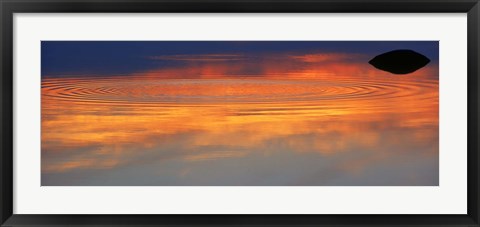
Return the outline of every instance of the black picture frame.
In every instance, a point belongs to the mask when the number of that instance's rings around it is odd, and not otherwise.
[[[442,225],[459,226],[479,226],[479,163],[478,146],[479,136],[478,131],[479,89],[479,20],[480,6],[477,0],[336,0],[211,0],[71,0],[0,0],[1,14],[1,48],[2,52],[0,64],[1,72],[1,132],[0,219],[1,226],[60,226],[75,225],[98,226],[201,226],[298,226],[313,225],[336,226],[369,226],[373,225],[392,226],[438,226]],[[449,13],[461,12],[468,14],[468,157],[468,214],[464,215],[31,215],[13,214],[13,130],[13,101],[13,13],[110,13],[127,12],[144,13],[163,12],[174,13],[178,12],[201,13],[308,13],[316,12],[325,13]]]

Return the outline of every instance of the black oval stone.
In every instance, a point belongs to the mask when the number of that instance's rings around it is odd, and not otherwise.
[[[379,55],[370,60],[369,63],[375,67],[375,68],[395,74],[406,74],[411,73],[427,65],[431,61],[427,57],[412,50],[396,50],[388,52]]]

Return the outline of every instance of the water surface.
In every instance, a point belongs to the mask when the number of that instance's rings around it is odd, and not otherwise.
[[[42,76],[42,186],[63,185],[92,186],[104,185],[169,186],[187,185],[192,186],[333,186],[390,185],[438,185],[438,63],[434,62],[411,74],[399,76],[378,70],[366,63],[370,56],[366,53],[313,53],[283,51],[275,53],[205,54],[184,54],[149,56],[144,60],[164,63],[159,66],[122,73],[68,73]]]

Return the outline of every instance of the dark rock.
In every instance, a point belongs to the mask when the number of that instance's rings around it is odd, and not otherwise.
[[[431,61],[427,57],[412,50],[396,50],[388,52],[379,55],[370,60],[369,63],[375,67],[375,68],[395,74],[406,74],[411,73],[427,65]]]

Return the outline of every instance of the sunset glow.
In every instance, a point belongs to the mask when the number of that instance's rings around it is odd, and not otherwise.
[[[55,61],[41,62],[49,70],[42,73],[42,185],[136,185],[173,186],[177,185],[248,186],[274,185],[278,186],[379,185],[438,185],[438,59],[411,74],[398,76],[376,69],[367,63],[373,54],[367,51],[326,51],[316,50],[249,51],[234,53],[230,52],[186,53],[164,54],[160,51],[138,57],[152,65],[139,70],[136,66],[122,72],[91,72],[87,70],[64,69],[55,71]],[[370,46],[392,45],[396,42],[369,42]],[[54,53],[53,46],[42,47],[42,52]],[[329,42],[317,41],[319,47]],[[424,42],[429,45],[438,46],[436,42]],[[190,42],[200,46],[203,42]]]

